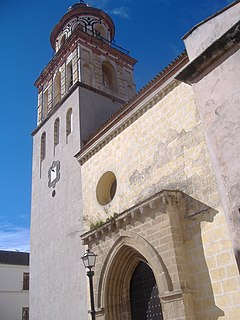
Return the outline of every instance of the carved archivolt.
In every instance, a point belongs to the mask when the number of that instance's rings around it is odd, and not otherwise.
[[[203,203],[179,191],[163,190],[135,206],[114,216],[111,220],[98,227],[83,234],[82,239],[93,251],[97,250],[98,262],[96,267],[95,288],[97,311],[97,317],[102,320],[131,320],[130,293],[130,282],[135,269],[141,261],[147,264],[153,272],[156,281],[165,319],[172,319],[170,309],[178,308],[179,301],[183,302],[182,312],[187,314],[187,309],[184,301],[192,301],[194,291],[191,285],[187,264],[180,258],[185,256],[184,242],[189,240],[193,236],[200,232],[200,222],[212,220],[217,212]],[[196,319],[192,310],[192,319]]]
[[[143,238],[135,233],[127,231],[122,231],[120,237],[108,253],[103,264],[100,275],[97,290],[97,306],[99,315],[105,313],[106,319],[120,319],[124,315],[125,319],[129,319],[130,312],[129,297],[129,287],[132,274],[134,270],[140,261],[143,261],[149,265],[153,272],[159,289],[160,296],[168,292],[172,291],[172,283],[166,267],[163,261],[156,250]],[[118,311],[119,303],[115,302],[116,297],[122,297],[121,310]]]

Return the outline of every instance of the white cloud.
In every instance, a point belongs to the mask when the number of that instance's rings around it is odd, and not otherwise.
[[[129,9],[127,7],[121,6],[123,7],[116,8],[109,11],[110,14],[115,15],[122,17],[126,19],[129,19]]]
[[[28,228],[16,226],[17,225],[7,224],[3,224],[5,225],[0,225],[0,249],[2,250],[17,251],[15,250],[29,252],[30,248],[29,241],[30,243],[30,231]]]

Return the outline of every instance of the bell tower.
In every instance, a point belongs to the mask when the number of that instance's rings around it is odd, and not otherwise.
[[[50,38],[51,46],[56,53],[37,80],[35,84],[39,91],[38,118],[38,124],[42,123],[58,106],[65,99],[77,88],[79,88],[79,104],[81,115],[81,142],[84,143],[84,139],[96,128],[109,117],[116,108],[131,98],[136,91],[133,76],[133,68],[136,61],[128,55],[128,51],[116,45],[113,40],[115,32],[115,27],[111,18],[104,12],[98,9],[90,7],[82,1],[70,7],[67,12],[53,29]]]
[[[35,83],[38,90],[38,103],[37,126],[33,133],[32,201],[31,224],[31,247],[30,316],[31,320],[50,319],[66,320],[87,319],[87,296],[85,271],[80,258],[84,251],[79,236],[83,233],[82,212],[83,205],[82,194],[81,168],[74,157],[81,149],[89,135],[108,119],[113,112],[130,99],[135,92],[133,73],[136,60],[130,57],[127,51],[113,43],[115,28],[112,19],[103,11],[89,6],[82,1],[70,7],[53,29],[50,38],[51,44],[55,52],[53,57],[44,69]]]

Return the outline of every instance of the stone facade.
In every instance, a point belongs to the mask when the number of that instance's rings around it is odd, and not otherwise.
[[[239,295],[240,284],[238,272],[215,178],[212,168],[202,126],[194,101],[193,91],[191,87],[173,80],[167,85],[168,90],[163,86],[154,92],[156,99],[152,105],[147,99],[142,106],[147,111],[133,122],[128,123],[127,127],[82,165],[84,217],[86,225],[117,216],[95,231],[90,231],[82,237],[98,256],[98,263],[96,268],[95,287],[97,292],[106,292],[101,286],[103,281],[112,282],[101,278],[109,270],[126,258],[116,251],[112,252],[112,248],[120,243],[126,257],[132,252],[132,260],[144,259],[152,268],[157,280],[165,319],[216,319],[220,316],[225,319],[236,319],[240,316],[238,308],[230,298]],[[115,172],[117,180],[117,188],[115,196],[109,204],[102,206],[98,203],[96,196],[96,186],[102,174],[107,171]],[[158,209],[150,198],[159,193],[166,194],[163,190],[180,190],[174,196],[174,203],[170,202],[165,209]],[[114,310],[108,310],[108,297],[96,295],[99,309],[105,310],[99,313],[99,319],[123,319],[111,314]],[[156,268],[156,272],[151,261],[157,256],[162,265],[162,269]],[[161,270],[165,270],[167,279],[162,279]],[[117,277],[117,271],[109,271],[113,278]],[[130,307],[122,303],[123,313]],[[167,191],[167,198],[171,197],[171,192]],[[139,239],[143,243],[138,250]],[[145,248],[148,243],[151,254]],[[131,319],[128,313],[124,319]],[[121,216],[128,214],[129,219]],[[165,91],[164,96],[159,95]],[[125,237],[129,242],[125,243]],[[127,118],[123,121],[128,122]]]

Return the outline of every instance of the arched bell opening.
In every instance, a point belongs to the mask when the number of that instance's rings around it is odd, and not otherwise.
[[[62,47],[67,38],[67,35],[65,34],[63,34],[60,41],[60,47]]]
[[[54,78],[53,95],[53,103],[54,107],[59,101],[60,103],[61,97],[61,75],[60,71],[58,71],[55,76]]]
[[[107,33],[105,27],[101,24],[100,23],[96,23],[94,26],[94,33],[95,37],[96,37],[100,39],[107,39]]]
[[[117,85],[116,72],[114,68],[110,62],[106,61],[105,60],[102,64],[103,83],[103,84],[106,89],[109,89],[116,92],[117,90]]]

